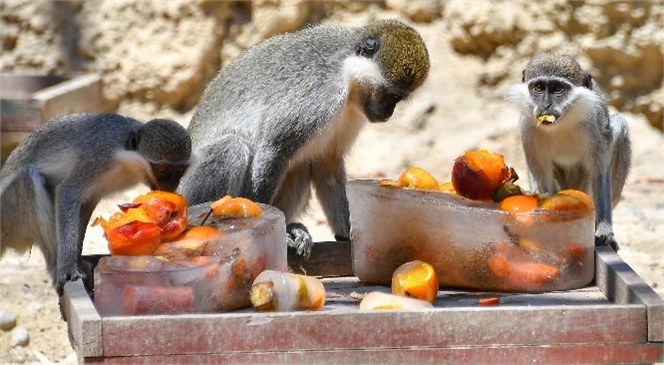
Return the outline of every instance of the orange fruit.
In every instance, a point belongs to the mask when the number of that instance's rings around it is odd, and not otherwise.
[[[438,292],[438,280],[433,266],[425,262],[419,260],[416,260],[405,263],[396,269],[393,275],[391,288],[392,294],[406,296],[428,301],[429,303],[433,303]]]
[[[430,173],[423,169],[418,167],[408,167],[399,177],[396,181],[386,180],[382,180],[377,184],[381,186],[389,186],[408,189],[431,190],[437,190],[439,186],[437,181]]]
[[[237,218],[258,217],[262,215],[262,208],[254,202],[248,199],[240,197],[235,198],[227,195],[212,203],[210,207],[216,217],[227,218]]]
[[[533,210],[537,208],[539,203],[538,199],[534,196],[528,195],[515,195],[506,198],[499,203],[499,208],[502,210],[512,212],[527,212]]]
[[[455,191],[460,195],[470,199],[479,200],[491,200],[494,194],[510,177],[510,172],[505,163],[503,155],[496,153],[489,152],[485,150],[467,151],[455,160],[452,171],[452,181]]]

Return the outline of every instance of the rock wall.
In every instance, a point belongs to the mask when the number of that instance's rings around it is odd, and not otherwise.
[[[664,94],[662,84],[664,68],[664,5],[661,1],[563,0],[536,2],[525,0],[506,1],[424,0],[411,1],[397,0],[350,2],[345,1],[259,0],[253,2],[186,0],[105,1],[99,0],[82,1],[4,0],[0,3],[0,72],[66,73],[92,71],[103,74],[105,106],[109,111],[127,103],[143,105],[153,110],[169,110],[179,114],[190,111],[199,100],[206,84],[220,68],[254,43],[273,35],[323,21],[337,21],[356,25],[382,12],[391,12],[413,23],[438,22],[457,53],[484,61],[485,71],[472,80],[482,92],[494,93],[508,80],[518,79],[520,69],[534,53],[553,50],[571,53],[590,69],[603,87],[613,106],[620,110],[644,114],[653,125],[662,130]]]

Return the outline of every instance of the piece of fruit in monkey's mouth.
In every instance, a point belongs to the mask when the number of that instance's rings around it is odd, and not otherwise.
[[[556,117],[552,115],[542,114],[544,115],[540,115],[537,119],[538,125],[544,124],[545,125],[549,125],[555,123],[556,119]]]

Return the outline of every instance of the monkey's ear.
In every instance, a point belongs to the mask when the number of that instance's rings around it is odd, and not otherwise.
[[[522,83],[525,82],[525,70],[526,69],[522,70]]]
[[[135,150],[138,148],[138,144],[140,139],[140,135],[139,131],[130,131],[127,138],[126,145],[127,146],[125,146],[127,150]]]
[[[378,50],[380,46],[380,43],[378,39],[374,37],[368,37],[361,40],[356,49],[356,55],[364,57],[370,57],[374,55]]]
[[[586,73],[584,76],[582,83],[583,86],[587,88],[592,90],[592,77],[590,73]]]

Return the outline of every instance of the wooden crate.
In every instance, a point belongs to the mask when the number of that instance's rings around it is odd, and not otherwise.
[[[323,278],[327,293],[327,301],[323,310],[316,312],[257,313],[247,309],[227,313],[122,317],[100,317],[81,281],[66,284],[61,306],[68,323],[71,341],[82,363],[216,363],[322,364],[485,363],[645,363],[664,361],[664,301],[626,264],[610,248],[598,247],[596,254],[596,285],[576,290],[535,294],[500,293],[501,305],[489,307],[477,306],[477,299],[492,294],[464,291],[440,291],[433,310],[359,312],[358,302],[349,295],[353,292],[362,293],[374,290],[389,291],[387,287],[365,286],[352,276]],[[318,243],[309,262],[295,265],[311,274],[350,274],[350,243]]]
[[[102,87],[101,76],[94,74],[90,74],[71,76],[51,76],[14,74],[0,73],[0,131],[3,160],[20,141],[39,125],[57,116],[80,112],[100,111],[102,107]]]

